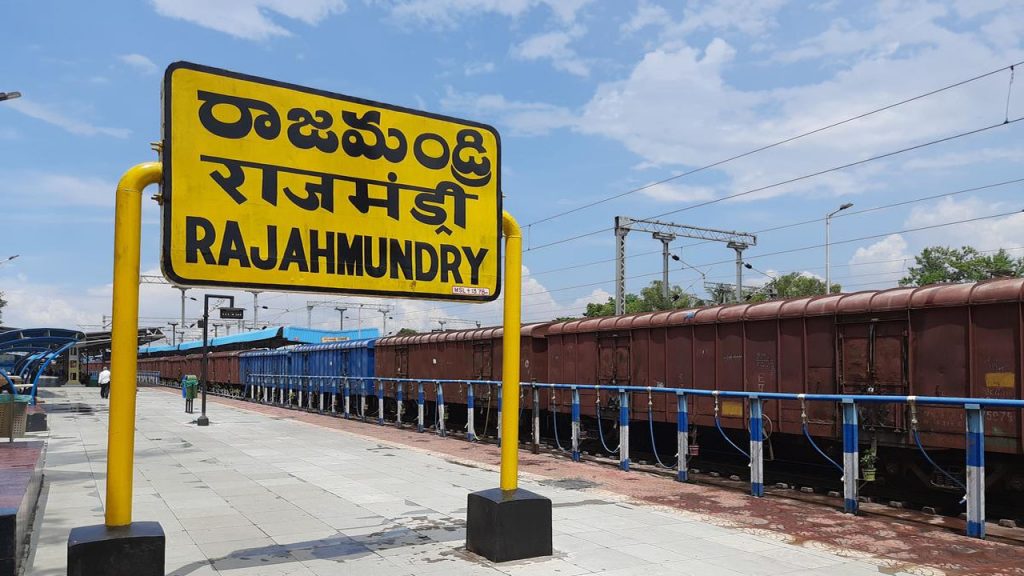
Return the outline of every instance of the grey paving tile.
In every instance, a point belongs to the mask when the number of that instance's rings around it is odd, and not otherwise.
[[[135,517],[161,521],[168,538],[168,572],[177,575],[243,574],[313,576],[356,574],[361,576],[506,575],[524,576],[554,574],[569,576],[597,573],[619,576],[778,574],[805,576],[823,570],[838,576],[877,574],[877,566],[708,524],[697,514],[654,509],[524,480],[523,487],[548,494],[554,503],[554,557],[495,565],[464,550],[467,492],[493,486],[495,472],[456,465],[427,453],[397,449],[372,439],[286,419],[277,419],[216,404],[211,411],[215,426],[199,430],[177,410],[168,410],[168,394],[143,389],[139,394],[136,444]],[[103,522],[106,432],[104,419],[52,413],[47,466],[50,500],[41,517],[40,540],[29,574],[47,576],[65,573],[67,532],[72,526]],[[97,401],[79,390],[60,390],[76,401]]]

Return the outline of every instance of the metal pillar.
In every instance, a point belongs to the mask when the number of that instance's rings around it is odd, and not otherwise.
[[[400,428],[402,427],[403,408],[404,398],[404,383],[398,381],[396,392],[396,426]]]
[[[344,321],[344,314],[347,308],[337,307],[334,309],[339,312],[339,331],[343,331]]]
[[[469,383],[467,386],[467,440],[472,441],[476,440],[474,421],[475,404],[473,383]]]
[[[535,455],[539,453],[540,435],[540,417],[539,392],[536,386],[532,384],[532,399],[533,409],[532,414],[533,418],[532,429],[532,451]]]
[[[377,420],[379,425],[383,425],[385,420],[384,415],[384,382],[382,381],[377,383],[377,406],[378,416]]]
[[[360,410],[361,420],[365,422],[366,421],[367,401],[366,397],[367,395],[367,385],[366,380],[361,378],[360,380],[361,384],[360,393]]]
[[[616,315],[620,315],[624,314],[625,299],[625,240],[629,230],[620,226],[620,217],[616,216],[615,221],[616,249],[616,284],[615,311]]]
[[[727,247],[734,249],[736,253],[736,265],[735,300],[738,304],[744,301],[743,294],[742,276],[743,274],[743,251],[750,246],[744,243],[736,242],[728,242]]]
[[[751,496],[760,497],[764,496],[763,471],[763,448],[762,400],[758,398],[750,398],[750,405],[750,472]]]
[[[350,385],[349,380],[347,377],[344,379],[343,388],[344,401],[343,404],[343,416],[345,419],[349,419],[351,415],[351,409]]]
[[[984,458],[985,454],[984,421],[983,411],[978,404],[966,404],[967,438],[966,463],[967,467],[966,484],[967,514],[967,536],[979,538],[985,538],[985,467]]]
[[[418,412],[417,419],[417,431],[423,433],[425,426],[425,409],[424,386],[422,381],[418,383],[417,408]]]
[[[662,280],[663,284],[662,289],[663,296],[667,301],[670,296],[669,283],[669,270],[670,248],[669,244],[677,238],[674,234],[659,233],[657,232],[652,234],[653,238],[661,241],[663,245],[663,271]]]
[[[258,299],[259,291],[251,291],[253,298],[253,331],[258,330],[258,309],[259,311]]]
[[[688,478],[687,458],[689,449],[688,446],[688,413],[687,398],[685,393],[677,393],[677,448],[678,452],[677,457],[677,481],[686,482]]]
[[[621,388],[619,391],[620,405],[619,409],[620,415],[619,414],[620,456],[620,468],[625,471],[628,471],[630,466],[629,453],[629,394]]]
[[[843,402],[842,408],[843,414],[843,445],[844,449],[843,462],[844,508],[844,512],[851,514],[858,514],[859,440],[859,433],[858,414],[856,405],[850,398]]]
[[[498,387],[497,410],[497,437],[498,445],[502,446],[503,426],[503,420],[502,415],[503,401],[502,386],[500,383]]]
[[[572,460],[576,462],[580,462],[580,451],[579,447],[580,443],[581,421],[580,401],[578,389],[574,386],[572,389],[572,406],[571,410],[572,418]]]
[[[439,381],[435,381],[437,405],[437,415],[436,430],[439,435],[443,437],[446,437],[445,420],[445,411],[443,391],[443,384]]]
[[[186,325],[185,322],[185,308],[186,294],[187,288],[181,287],[177,287],[181,291],[180,314],[180,322],[182,327],[183,335],[183,341],[184,339],[184,333]]]

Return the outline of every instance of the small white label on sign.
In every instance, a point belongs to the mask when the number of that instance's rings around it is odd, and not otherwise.
[[[480,287],[452,286],[452,294],[470,296],[490,296],[490,288]]]

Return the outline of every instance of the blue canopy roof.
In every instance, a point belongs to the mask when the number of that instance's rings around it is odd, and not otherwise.
[[[378,338],[380,332],[375,328],[339,331],[313,329],[287,326],[285,327],[274,327],[213,338],[209,340],[210,348],[230,347],[237,348],[242,344],[252,343],[254,344],[265,343],[269,345],[280,345],[289,343],[306,344],[336,343]],[[144,346],[139,348],[139,354],[165,354],[177,351],[183,352],[202,349],[202,340],[183,342],[175,346]]]
[[[342,349],[365,348],[373,348],[376,341],[373,337],[366,339],[353,340],[316,344],[305,344],[292,347],[292,351],[302,352],[325,351]]]

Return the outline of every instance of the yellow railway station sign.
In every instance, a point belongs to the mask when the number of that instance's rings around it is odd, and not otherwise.
[[[179,61],[166,70],[163,90],[162,271],[177,285],[246,287],[273,290],[330,292],[472,301],[493,301],[500,292],[502,208],[500,178],[500,140],[496,130],[486,125],[412,110]]]

